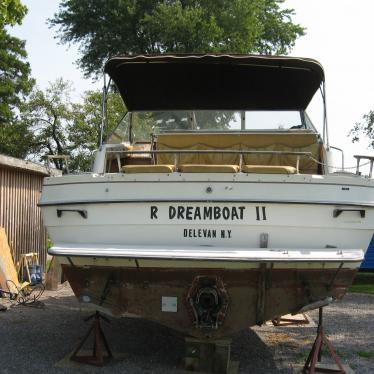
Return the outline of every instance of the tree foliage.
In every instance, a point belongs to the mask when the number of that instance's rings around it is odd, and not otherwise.
[[[9,123],[0,124],[0,154],[4,154],[15,157],[21,158],[25,158],[32,150],[33,135],[29,130],[25,124],[19,121],[13,121]]]
[[[4,153],[13,156],[23,158],[29,152],[29,141],[32,136],[28,131],[24,124],[18,121],[20,106],[32,88],[34,81],[30,77],[30,66],[27,60],[27,54],[25,48],[25,42],[10,35],[4,27],[20,24],[27,10],[19,0],[2,0],[0,3],[0,153]]]
[[[70,153],[72,160],[71,168],[74,170],[80,170],[89,171],[93,160],[94,154],[100,145],[101,130],[102,122],[102,92],[98,91],[87,91],[84,96],[82,103],[73,105],[74,124],[69,130],[69,140],[74,145]],[[119,93],[108,93],[107,102],[107,124],[104,129],[103,138],[105,140],[122,118],[125,112],[125,107]]]
[[[352,138],[352,142],[358,142],[364,139],[365,141],[370,140],[370,142],[369,147],[374,148],[374,111],[369,111],[369,113],[365,114],[362,118],[362,122],[357,122],[351,130],[350,129],[349,136]]]
[[[21,24],[22,20],[27,12],[27,8],[18,0],[0,0],[0,29],[6,25],[14,26],[16,24]]]
[[[48,86],[45,92],[41,90],[37,89],[31,93],[28,101],[23,105],[22,112],[22,121],[33,134],[33,147],[32,151],[39,156],[41,160],[48,155],[63,155],[69,152],[70,144],[68,137],[69,129],[73,124],[72,104],[70,98],[71,84],[60,79]],[[55,160],[55,166],[61,170],[63,165],[61,160]]]
[[[281,9],[284,0],[207,0],[203,2],[198,0],[137,0],[62,0],[58,11],[50,21],[50,25],[58,28],[58,37],[62,43],[77,43],[80,47],[81,57],[78,63],[86,75],[99,74],[106,59],[115,54],[160,53],[170,52],[189,53],[210,52],[241,53],[286,54],[293,45],[298,37],[304,34],[304,29],[299,25],[292,22],[293,9]]]
[[[4,30],[0,30],[0,124],[9,123],[13,119],[15,114],[14,111],[25,98],[32,88],[34,81],[30,77],[30,64],[26,61],[27,55],[25,48],[25,42],[17,38],[11,36]]]
[[[74,171],[89,171],[94,153],[99,146],[101,123],[101,92],[97,91],[86,92],[81,103],[72,102],[71,96],[73,88],[71,83],[59,78],[44,91],[36,89],[31,93],[28,101],[23,105],[21,115],[21,123],[33,136],[30,140],[29,155],[36,157],[38,161],[42,161],[49,155],[68,155],[71,159],[68,167]],[[124,112],[122,101],[118,94],[111,93],[108,98],[108,123],[107,132],[111,131],[120,119]],[[62,170],[65,166],[62,159],[53,159],[55,167]]]

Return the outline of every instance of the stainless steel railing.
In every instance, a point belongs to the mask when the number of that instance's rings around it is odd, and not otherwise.
[[[303,152],[281,151],[272,151],[238,150],[185,150],[187,149],[179,150],[175,149],[171,150],[109,150],[105,153],[111,154],[109,153],[115,154],[118,162],[119,170],[121,170],[121,160],[120,162],[121,155],[142,154],[156,155],[159,154],[174,154],[174,166],[177,168],[179,164],[180,155],[185,154],[239,154],[239,165],[241,169],[244,155],[254,154],[263,155],[267,154],[274,155],[290,155],[296,157],[296,169],[298,174],[299,172],[300,157],[305,157],[310,158],[313,154],[310,152]],[[153,163],[155,160],[153,157]]]

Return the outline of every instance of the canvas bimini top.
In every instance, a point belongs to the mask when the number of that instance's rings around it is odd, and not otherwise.
[[[119,56],[110,58],[105,65],[105,71],[115,83],[129,111],[184,110],[305,110],[324,79],[324,72],[321,64],[312,59],[278,56],[205,54],[203,55],[153,55]]]

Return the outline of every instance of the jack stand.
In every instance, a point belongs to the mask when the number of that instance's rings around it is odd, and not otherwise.
[[[280,326],[298,325],[303,324],[309,324],[309,321],[307,317],[304,313],[302,313],[303,319],[290,318],[280,317],[276,318],[271,321],[273,325],[277,327]]]
[[[89,321],[90,319],[94,319],[92,324],[88,331],[70,358],[72,360],[77,362],[89,364],[99,366],[103,366],[105,360],[112,358],[112,354],[100,324],[100,318],[109,323],[109,320],[96,311],[96,313],[86,318],[84,321]],[[89,337],[93,330],[94,339],[93,352],[92,356],[76,356],[81,349]],[[107,352],[107,356],[103,357],[102,342]]]
[[[317,372],[324,373],[347,374],[340,360],[336,354],[330,342],[324,332],[323,325],[323,309],[321,306],[319,309],[319,321],[317,331],[317,336],[313,345],[311,352],[310,352],[302,371],[303,374],[313,374]],[[326,368],[320,367],[316,367],[317,361],[321,363],[321,351],[324,344],[327,348],[331,356],[337,365],[338,369]]]

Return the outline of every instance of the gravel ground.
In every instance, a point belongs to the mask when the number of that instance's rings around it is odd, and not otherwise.
[[[0,335],[1,339],[0,360],[0,373],[133,373],[182,373],[180,362],[183,355],[183,336],[159,325],[139,319],[129,319],[111,320],[111,324],[102,326],[116,358],[102,368],[70,363],[66,357],[76,346],[85,333],[88,326],[82,321],[89,313],[80,308],[69,286],[65,284],[56,292],[46,291],[42,299],[46,307],[40,308],[18,305],[0,313]],[[310,325],[285,327],[262,326],[253,328],[236,335],[233,339],[232,358],[240,362],[240,373],[298,373],[300,366],[305,360],[314,340],[316,329],[314,323]],[[326,308],[324,313],[325,329],[342,361],[360,374],[374,373],[374,296],[358,294],[348,294],[343,301]],[[319,313],[311,312],[310,317],[316,321]],[[322,361],[328,362],[328,357],[324,355]]]

